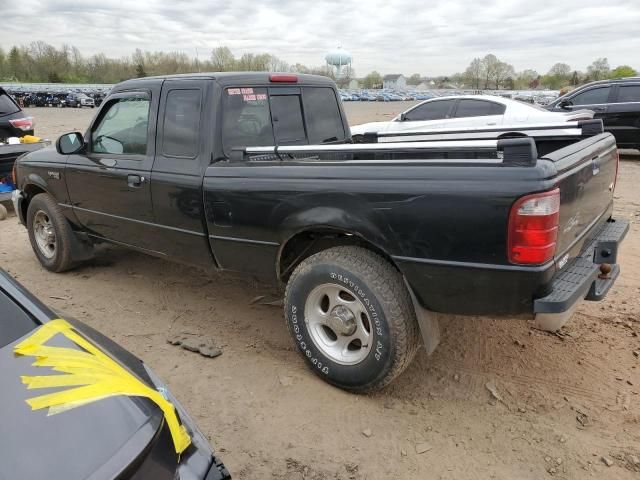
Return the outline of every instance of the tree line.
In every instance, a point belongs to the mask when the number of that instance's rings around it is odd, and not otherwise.
[[[462,83],[471,88],[478,89],[535,89],[542,87],[556,90],[565,87],[573,87],[593,81],[634,76],[638,73],[631,66],[623,65],[611,69],[607,58],[598,58],[588,66],[586,72],[575,70],[565,63],[555,63],[546,74],[541,74],[534,70],[527,69],[517,73],[513,66],[499,59],[494,54],[489,54],[482,58],[474,58],[465,72],[456,74],[451,77],[452,82]]]
[[[84,83],[116,83],[129,78],[168,74],[213,71],[273,71],[307,73],[328,76],[337,81],[339,86],[345,87],[356,74],[350,67],[345,69],[341,78],[335,79],[334,70],[326,66],[309,67],[298,63],[290,64],[269,53],[245,53],[237,58],[227,46],[216,47],[205,55],[192,57],[183,52],[152,52],[136,49],[131,55],[118,58],[111,58],[102,53],[84,57],[77,47],[64,44],[59,49],[40,40],[25,46],[13,46],[5,50],[0,44],[0,81],[13,82]],[[451,75],[429,78],[436,88],[456,87],[480,90],[495,89],[530,89],[545,88],[556,89],[575,86],[596,80],[634,76],[637,72],[626,64],[611,69],[606,57],[597,59],[583,72],[572,69],[567,63],[555,63],[545,75],[529,68],[517,73],[513,66],[491,54],[481,57],[474,58],[464,72]],[[374,70],[359,80],[363,88],[381,88],[384,77]],[[416,86],[426,80],[422,75],[415,73],[407,77],[408,85]]]
[[[189,56],[183,52],[152,52],[136,49],[131,55],[118,58],[110,58],[102,53],[84,57],[77,47],[64,44],[60,49],[41,41],[37,41],[25,46],[13,46],[5,50],[0,44],[0,81],[8,82],[85,83],[116,83],[130,78],[157,75],[214,71],[274,71],[318,74],[333,77],[333,71],[325,66],[309,67],[298,63],[291,65],[268,53],[246,53],[239,57],[235,57],[229,48],[224,46],[215,48],[203,58]]]

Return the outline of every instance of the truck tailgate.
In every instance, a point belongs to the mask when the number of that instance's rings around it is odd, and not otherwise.
[[[556,257],[560,267],[570,258],[579,255],[593,237],[611,215],[613,200],[613,192],[617,173],[618,155],[614,137],[606,132],[571,145],[546,155],[544,159],[553,161],[558,173],[558,185],[561,197],[560,212]]]

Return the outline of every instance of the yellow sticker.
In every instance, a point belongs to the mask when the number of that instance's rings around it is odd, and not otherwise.
[[[83,405],[114,396],[135,396],[147,398],[155,403],[163,412],[171,433],[176,453],[180,454],[190,445],[191,439],[185,427],[180,424],[174,407],[161,393],[145,384],[98,348],[75,331],[74,327],[63,319],[56,319],[45,324],[14,348],[15,354],[35,357],[34,367],[50,367],[61,375],[25,376],[21,377],[23,383],[30,389],[61,387],[76,387],[31,398],[26,401],[33,410],[48,408],[48,415],[60,413]],[[85,351],[70,348],[46,346],[44,344],[57,334],[61,334]]]

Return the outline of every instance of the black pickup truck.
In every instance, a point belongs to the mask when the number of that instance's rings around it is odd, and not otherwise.
[[[261,73],[218,73],[147,78],[125,81],[114,88],[84,135],[76,132],[61,136],[54,149],[27,154],[17,162],[15,208],[28,231],[34,253],[45,268],[59,273],[92,256],[92,244],[107,241],[174,261],[248,273],[285,286],[285,317],[294,342],[310,367],[327,382],[352,391],[369,391],[386,385],[409,364],[422,340],[430,353],[438,342],[437,312],[480,315],[528,314],[559,326],[582,299],[601,300],[618,275],[617,248],[629,225],[611,218],[618,162],[615,142],[598,121],[566,123],[575,134],[551,138],[495,131],[492,138],[352,144],[348,125],[333,81],[317,76]]]

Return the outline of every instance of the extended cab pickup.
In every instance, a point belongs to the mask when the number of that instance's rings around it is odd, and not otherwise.
[[[550,137],[502,130],[461,140],[400,138],[387,143],[353,144],[334,83],[324,77],[260,73],[220,73],[135,79],[116,85],[86,132],[62,135],[53,149],[30,153],[17,162],[16,210],[27,228],[34,253],[45,268],[59,273],[90,257],[93,243],[107,241],[172,260],[219,269],[241,271],[285,286],[285,315],[292,338],[309,366],[326,381],[354,392],[384,387],[408,365],[423,339],[429,353],[438,343],[436,312],[462,314],[530,314],[557,329],[582,299],[601,300],[618,275],[617,249],[629,225],[611,218],[618,162],[615,142],[598,121],[565,123],[562,136]]]

